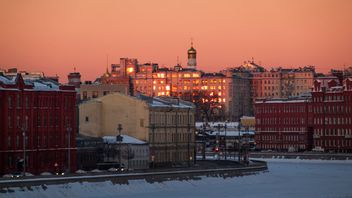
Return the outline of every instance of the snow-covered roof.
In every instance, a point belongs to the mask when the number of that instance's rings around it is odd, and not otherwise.
[[[221,131],[219,132],[215,131],[211,133],[209,132],[206,133],[210,136],[223,136],[230,137],[247,135],[247,134],[249,135],[253,135],[256,133],[253,131],[241,131],[240,133],[237,131]]]
[[[125,144],[146,144],[146,142],[140,140],[130,136],[126,135],[121,135],[122,137],[122,143]],[[109,144],[117,143],[116,136],[104,136],[103,139],[104,143],[111,143]]]
[[[194,106],[192,103],[178,99],[173,98],[169,97],[156,97],[152,98],[149,98],[146,100],[151,107],[165,107],[182,108],[194,108]],[[145,98],[141,97],[139,98],[145,100]]]
[[[10,78],[5,76],[0,75],[0,82],[4,83],[5,84],[15,84],[14,78]]]
[[[60,90],[60,84],[56,82],[49,79],[44,78],[34,77],[27,76],[27,78],[24,78],[23,81],[25,85],[28,85],[32,87],[25,90],[32,91],[30,90],[39,91],[55,91]],[[0,75],[0,82],[1,82],[6,85],[12,85],[9,87],[3,88],[7,90],[16,89],[17,91],[17,87],[11,87],[14,85],[16,84],[19,77],[18,76],[20,75],[14,76],[6,76]]]
[[[309,102],[306,100],[266,100],[264,101],[256,101],[257,104],[264,103],[298,103]]]

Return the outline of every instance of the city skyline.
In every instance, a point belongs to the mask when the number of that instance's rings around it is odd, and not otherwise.
[[[187,62],[187,50],[190,46],[190,39],[193,38],[197,54],[198,69],[211,72],[239,65],[253,57],[258,62],[268,69],[280,66],[291,68],[312,65],[316,66],[317,71],[327,73],[331,68],[342,69],[352,65],[350,36],[352,32],[351,12],[352,2],[347,0],[333,1],[328,0],[294,1],[225,1],[217,2],[189,1],[166,2],[157,0],[147,2],[131,1],[43,1],[0,1],[0,26],[2,30],[0,41],[0,68],[6,69],[16,67],[20,70],[35,71],[42,71],[47,75],[59,75],[61,82],[67,82],[67,75],[75,67],[82,75],[82,80],[93,80],[105,72],[107,65],[106,55],[109,56],[109,64],[118,63],[120,57],[136,58],[141,62],[155,62],[162,66],[171,67],[175,65],[178,57],[184,67]]]

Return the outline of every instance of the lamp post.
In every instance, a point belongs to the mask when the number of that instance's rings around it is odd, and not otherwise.
[[[71,148],[71,142],[70,144],[71,140],[70,141],[71,137],[71,133],[72,129],[69,125],[67,128],[68,138],[68,164],[67,173],[70,173],[71,159],[71,150],[70,152]]]
[[[225,146],[224,144],[225,148],[225,160],[227,160],[227,122],[225,122],[224,128],[225,132],[225,136],[224,141],[225,139]]]
[[[220,147],[219,141],[220,137],[218,136],[221,136],[220,131],[221,126],[219,123],[217,126],[218,132],[216,136],[216,150],[214,151],[219,152],[220,151],[219,147]],[[218,161],[220,159],[220,155],[219,154],[221,153],[217,154],[218,156]]]
[[[241,126],[239,122],[238,127],[238,160],[240,164],[241,161]]]
[[[28,117],[26,117],[25,120],[25,122],[22,128],[23,144],[23,176],[25,176],[26,168],[26,133],[28,121]]]
[[[151,140],[152,144],[151,144],[152,146],[151,147],[152,151],[151,149],[152,157],[151,155],[152,165],[154,169],[155,167],[155,154],[154,149],[155,151],[154,145],[155,147],[154,142],[155,144],[154,140],[155,141],[154,137],[155,139],[154,133],[155,135],[155,124],[151,124],[152,134],[152,142]]]
[[[121,133],[122,129],[123,129],[121,124],[118,124],[118,128],[117,129],[119,133],[119,139],[118,137],[119,145],[119,169],[121,169],[122,155],[121,146],[122,138]]]
[[[202,157],[204,161],[206,157],[205,152],[206,154],[206,141],[205,137],[206,131],[206,125],[207,124],[203,123],[203,142]]]

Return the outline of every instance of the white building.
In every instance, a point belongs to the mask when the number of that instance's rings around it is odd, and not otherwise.
[[[120,135],[122,136],[121,147],[121,162],[122,166],[128,169],[148,169],[149,167],[149,147],[148,143],[127,135]],[[115,150],[120,150],[120,142],[118,141],[116,136],[105,136],[104,135],[103,140],[105,146],[110,148],[111,150],[111,147],[117,149]],[[104,157],[104,161],[111,161],[119,162],[120,158],[119,155],[105,155]]]

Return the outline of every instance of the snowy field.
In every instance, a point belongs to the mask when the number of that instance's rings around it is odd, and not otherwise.
[[[108,197],[141,197],[145,198],[166,197],[201,197],[205,198],[209,197],[213,198],[224,197],[352,197],[352,161],[334,161],[306,160],[264,159],[268,161],[269,171],[262,172],[258,174],[239,177],[224,178],[220,177],[202,177],[198,180],[178,181],[177,180],[171,181],[149,183],[144,180],[132,180],[127,184],[114,184],[110,181],[91,183],[74,183],[58,185],[48,185],[47,188],[40,187],[24,188],[11,188],[5,190],[12,192],[0,193],[0,197],[21,197],[25,198],[36,197]]]

